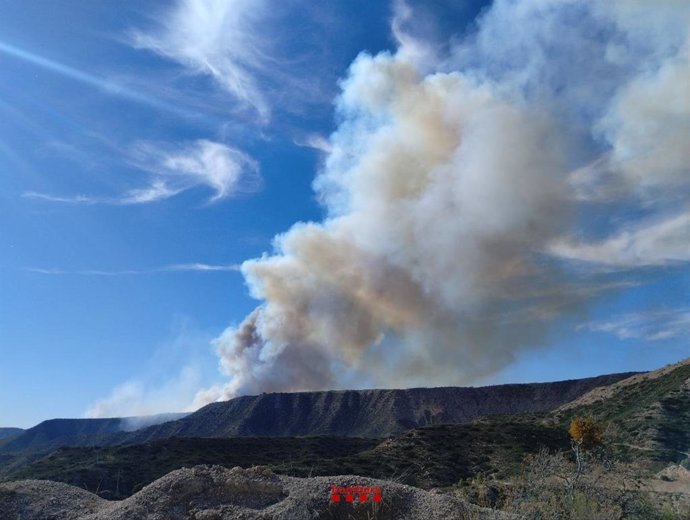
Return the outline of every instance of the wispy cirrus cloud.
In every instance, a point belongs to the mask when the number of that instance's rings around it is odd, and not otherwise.
[[[241,264],[217,264],[195,263],[188,264],[178,264],[167,266],[163,269],[166,271],[186,271],[209,272],[217,272],[228,271],[239,272],[241,268]]]
[[[612,267],[626,268],[662,266],[675,263],[690,262],[690,211],[643,223],[634,222],[619,230],[617,234],[596,242],[578,242],[571,239],[562,239],[551,245],[551,252],[562,258]]]
[[[339,73],[332,65],[340,59],[335,48],[327,43],[334,33],[334,21],[332,14],[334,6],[327,3],[288,0],[281,2],[266,0],[179,0],[163,8],[149,27],[139,27],[128,31],[127,41],[134,48],[151,52],[180,66],[187,76],[210,78],[218,91],[231,96],[235,103],[223,102],[224,107],[254,124],[265,125],[279,112],[295,112],[305,115],[306,111],[318,107],[330,109]],[[180,75],[171,82],[185,81],[185,75]],[[299,38],[295,37],[295,24],[299,25]]]
[[[85,71],[72,67],[60,62],[22,48],[0,41],[0,54],[4,54],[32,65],[89,86],[109,95],[118,97],[134,103],[146,105],[160,111],[187,119],[198,119],[201,114],[183,108],[178,105],[161,100],[158,96],[130,88],[124,84],[107,78],[93,75]]]
[[[130,149],[127,160],[134,166],[149,173],[151,177],[149,184],[140,188],[134,188],[116,196],[104,196],[80,194],[69,196],[57,195],[33,191],[28,191],[23,194],[24,198],[37,199],[52,202],[91,205],[99,204],[114,205],[136,205],[150,203],[168,199],[188,190],[199,187],[209,188],[214,192],[208,202],[215,202],[242,193],[251,193],[260,189],[262,182],[258,163],[248,155],[241,151],[224,144],[203,139],[187,143],[180,144],[143,142],[137,144]]]
[[[139,143],[132,149],[132,160],[135,165],[157,176],[156,180],[161,186],[154,184],[150,187],[154,193],[151,198],[155,200],[155,193],[163,188],[178,193],[197,186],[205,186],[214,190],[214,195],[210,198],[211,202],[226,198],[239,193],[249,193],[258,190],[262,183],[258,163],[244,152],[220,143],[202,139],[183,146],[167,144]],[[140,189],[140,196],[146,199],[149,192]]]
[[[644,312],[623,314],[606,321],[599,321],[582,325],[578,328],[585,328],[592,331],[612,334],[623,340],[634,339],[632,340],[658,341],[684,337],[690,334],[690,308],[681,308],[677,309],[663,309]]]
[[[266,97],[256,77],[266,69],[274,66],[263,31],[258,30],[259,23],[266,17],[267,4],[266,0],[211,0],[203,2],[183,0],[161,15],[158,27],[150,31],[132,30],[130,36],[131,44],[137,48],[149,50],[180,64],[196,74],[208,75],[243,104],[253,107],[263,119],[267,119],[270,111]]]
[[[70,275],[93,276],[112,276],[137,275],[172,272],[240,272],[240,264],[220,264],[198,263],[185,263],[183,264],[174,264],[148,269],[99,270],[101,269],[75,270],[69,270],[53,268],[44,268],[28,267],[24,269],[25,271],[44,275]]]
[[[309,148],[325,153],[331,153],[333,150],[333,146],[329,140],[329,139],[318,133],[310,133],[306,135],[297,137],[293,139],[294,144],[300,147]]]
[[[165,180],[159,179],[152,182],[151,185],[144,188],[138,188],[127,191],[124,195],[118,198],[114,199],[115,203],[122,205],[132,205],[149,203],[170,198],[185,190],[183,188],[170,186]]]
[[[149,186],[144,188],[140,188],[129,190],[122,195],[117,197],[104,197],[89,195],[59,196],[33,191],[28,191],[21,195],[25,198],[41,200],[50,202],[83,205],[95,205],[99,204],[110,205],[135,205],[149,203],[167,199],[179,194],[182,190],[173,188],[169,186],[163,181],[155,181]]]
[[[102,203],[108,203],[107,199],[85,195],[63,196],[54,195],[33,191],[28,191],[21,194],[24,198],[41,200],[51,202],[74,204],[84,204],[86,205]]]

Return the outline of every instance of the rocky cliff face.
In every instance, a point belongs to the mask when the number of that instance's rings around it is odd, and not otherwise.
[[[451,387],[398,390],[364,390],[291,393],[275,393],[241,397],[229,401],[211,404],[180,420],[133,432],[119,442],[139,443],[172,436],[196,437],[329,435],[340,436],[380,437],[392,435],[416,427],[446,423],[465,423],[485,415],[547,412],[554,409],[599,386],[612,384],[632,374],[617,374],[591,378],[550,383],[520,384],[470,388]]]

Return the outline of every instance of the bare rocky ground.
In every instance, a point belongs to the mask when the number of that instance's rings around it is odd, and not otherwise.
[[[657,502],[667,504],[674,510],[690,512],[690,471],[680,465],[670,465],[655,475],[655,478],[644,481],[644,486],[652,492]]]
[[[0,484],[0,518],[4,520],[285,520],[417,520],[502,520],[514,517],[470,505],[451,495],[425,491],[397,483],[354,476],[299,478],[275,475],[268,468],[230,469],[219,466],[197,466],[174,471],[150,484],[134,495],[122,501],[107,501],[80,488],[57,482],[32,480],[19,481]],[[331,502],[329,489],[333,486],[378,486],[382,488],[383,501],[377,504],[370,502],[349,504]]]

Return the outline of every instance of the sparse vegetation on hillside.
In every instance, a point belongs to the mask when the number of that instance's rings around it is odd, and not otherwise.
[[[641,477],[646,473],[643,466],[617,461],[614,451],[605,443],[603,428],[590,418],[573,420],[569,433],[573,441],[573,450],[551,450],[544,448],[535,454],[526,454],[521,472],[506,480],[486,479],[481,477],[462,482],[455,490],[461,497],[479,506],[495,508],[505,512],[517,514],[521,520],[685,520],[690,517],[690,479],[687,483],[687,493],[683,496],[660,496],[649,484],[649,480]]]
[[[576,461],[565,452],[542,450],[538,455],[528,457],[523,474],[506,493],[503,510],[520,514],[525,520],[550,519],[577,520],[642,520],[681,519],[680,513],[667,510],[653,502],[647,490],[639,479],[637,470],[634,466],[618,464],[604,451],[582,451],[582,467],[578,468]]]
[[[544,445],[552,449],[567,446],[567,433],[533,421],[515,422],[508,417],[497,417],[467,425],[442,425],[416,429],[401,435],[383,441],[374,448],[344,459],[333,459],[329,461],[306,460],[301,464],[275,466],[276,471],[302,476],[310,474],[325,475],[343,472],[379,478],[391,479],[414,486],[425,488],[450,486],[463,479],[484,475],[504,478],[519,470],[524,454],[536,452]]]
[[[612,385],[612,391],[603,398],[555,413],[563,426],[576,417],[592,417],[601,422],[608,423],[615,432],[612,442],[621,458],[630,462],[641,459],[657,461],[661,463],[680,462],[690,457],[690,362],[680,364],[671,370],[664,370],[664,376],[657,376],[653,373],[644,375],[634,376],[635,384],[622,384]]]

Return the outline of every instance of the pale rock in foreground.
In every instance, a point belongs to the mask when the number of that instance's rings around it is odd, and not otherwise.
[[[230,469],[218,466],[197,466],[174,471],[159,479],[127,499],[115,502],[107,501],[79,488],[51,481],[22,481],[0,484],[0,518],[20,518],[24,520],[293,520],[339,519],[454,520],[500,520],[513,517],[469,505],[452,496],[425,491],[412,487],[390,482],[354,476],[299,478],[276,475],[266,468]],[[379,504],[372,503],[352,504],[330,502],[329,491],[331,485],[342,486],[378,486],[382,488],[383,501]]]

